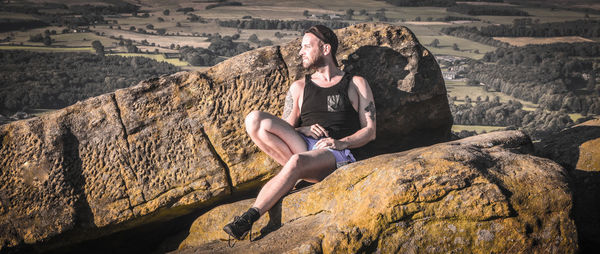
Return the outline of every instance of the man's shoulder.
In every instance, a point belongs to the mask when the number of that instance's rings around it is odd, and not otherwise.
[[[352,77],[352,81],[351,83],[356,86],[359,87],[365,86],[369,86],[369,85],[366,79],[361,76],[357,75],[353,75]]]
[[[300,79],[295,81],[290,85],[290,90],[300,89],[304,88],[305,84],[305,80],[304,79]]]

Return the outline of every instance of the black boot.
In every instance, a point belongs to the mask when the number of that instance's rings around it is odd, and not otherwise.
[[[234,221],[224,226],[223,230],[232,237],[238,240],[242,239],[250,232],[253,223],[260,218],[259,210],[253,207],[240,216],[235,216]]]

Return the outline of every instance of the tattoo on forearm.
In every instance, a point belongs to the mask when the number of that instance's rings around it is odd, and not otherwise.
[[[375,121],[376,113],[375,106],[372,100],[364,109],[366,112],[370,113],[370,117],[372,121]]]
[[[287,119],[288,117],[291,113],[293,105],[293,99],[292,95],[291,90],[288,90],[285,100],[285,102],[283,112],[283,119]]]

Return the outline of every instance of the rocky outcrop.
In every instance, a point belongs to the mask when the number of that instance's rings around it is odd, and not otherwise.
[[[180,246],[181,253],[257,252],[272,253],[355,253],[359,252],[404,253],[430,252],[439,253],[574,253],[577,249],[577,235],[574,222],[569,217],[572,205],[565,169],[550,160],[523,153],[533,151],[532,143],[526,135],[517,131],[491,133],[403,152],[383,155],[342,167],[319,183],[283,198],[279,207],[275,207],[272,213],[260,219],[254,227],[253,237],[260,240],[237,242],[233,249],[226,246],[227,235],[220,229],[235,215],[239,215],[253,203],[251,199],[217,207],[199,217],[192,225],[189,236]]]
[[[588,251],[591,252],[600,248],[600,203],[598,202],[600,195],[600,119],[595,119],[583,123],[562,131],[544,139],[539,143],[536,144],[536,153],[540,156],[549,158],[563,165],[568,171],[570,178],[573,193],[574,211],[574,217],[578,230],[581,245],[584,252]]]
[[[255,189],[278,170],[278,165],[255,147],[245,133],[243,123],[245,115],[254,110],[262,110],[278,115],[282,108],[285,94],[291,82],[304,74],[297,55],[300,39],[283,46],[265,47],[236,56],[202,73],[185,72],[144,81],[133,87],[89,99],[58,111],[36,118],[14,122],[0,127],[0,249],[33,244],[42,249],[69,244],[156,221],[169,219],[219,202],[230,195]],[[377,110],[378,140],[370,145],[370,152],[356,151],[364,156],[429,144],[448,138],[451,119],[441,72],[433,57],[407,28],[380,24],[362,24],[337,31],[341,42],[338,54],[343,69],[366,77],[373,89]]]

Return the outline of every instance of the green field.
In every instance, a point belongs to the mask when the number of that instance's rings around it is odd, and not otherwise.
[[[457,98],[458,104],[464,103],[464,98],[468,95],[474,102],[479,95],[483,101],[487,95],[492,100],[495,96],[499,96],[501,102],[508,102],[509,100],[518,101],[523,105],[523,109],[526,110],[532,111],[538,108],[538,105],[531,102],[525,101],[500,92],[493,92],[485,91],[482,86],[468,86],[465,81],[453,80],[445,80],[446,88],[448,93],[451,97],[456,96]]]
[[[153,54],[133,53],[118,53],[116,54],[111,54],[113,55],[117,55],[127,57],[132,57],[139,56],[148,58],[153,59],[157,61],[170,63],[170,64],[181,67],[182,66],[188,66],[188,62],[182,61],[178,59],[168,59],[163,56],[165,55],[159,54]]]
[[[494,131],[503,130],[505,129],[505,127],[497,126],[492,126],[472,125],[453,125],[452,127],[452,131],[455,132],[459,132],[463,130],[470,131],[474,131],[478,133],[486,132],[490,132]]]
[[[52,112],[57,110],[55,109],[29,109],[31,110],[26,110],[26,113],[36,116],[38,116],[38,117],[44,114]]]
[[[475,59],[479,59],[483,58],[484,54],[493,51],[497,48],[465,39],[464,39],[446,35],[439,35],[437,36],[417,36],[421,44],[425,45],[434,55],[450,55],[470,58]],[[440,41],[439,47],[426,46],[436,39]],[[459,46],[459,51],[454,50],[452,47],[455,42]],[[475,49],[479,51],[479,53],[474,53]]]
[[[50,51],[55,52],[90,52],[94,53],[95,51],[90,47],[54,47],[32,46],[16,46],[4,45],[0,45],[0,50],[27,50],[31,51],[50,52]]]

